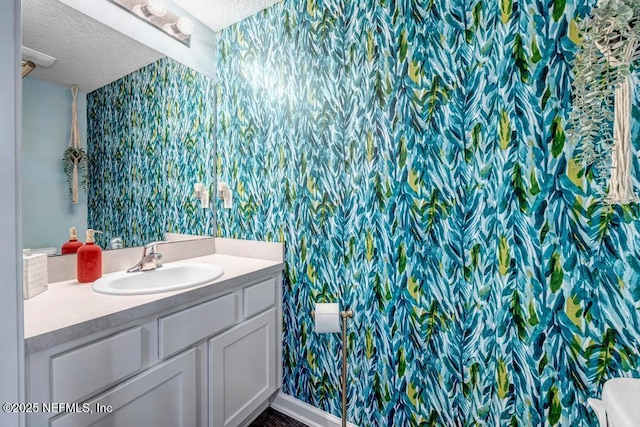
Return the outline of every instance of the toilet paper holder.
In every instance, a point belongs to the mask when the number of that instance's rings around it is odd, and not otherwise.
[[[344,310],[339,313],[342,320],[342,427],[346,427],[346,399],[347,391],[346,387],[347,371],[347,342],[346,338],[347,320],[349,318],[353,318],[354,313],[352,309]],[[311,315],[315,320],[315,310],[311,310]]]
[[[353,310],[349,309],[350,310],[340,311],[340,317],[344,320],[347,318],[353,318]],[[315,310],[312,310],[311,313],[312,318],[316,319],[315,318]]]

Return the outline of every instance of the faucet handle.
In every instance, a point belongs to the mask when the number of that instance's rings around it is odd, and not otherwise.
[[[162,241],[157,241],[151,242],[145,245],[144,248],[144,255],[156,254],[158,244],[165,243],[168,241],[164,240]]]

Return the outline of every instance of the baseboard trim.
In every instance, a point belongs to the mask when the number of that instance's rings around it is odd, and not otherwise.
[[[277,393],[270,406],[274,409],[311,427],[341,427],[342,423],[340,418],[319,409],[280,391]],[[355,424],[347,423],[347,427],[357,427]]]

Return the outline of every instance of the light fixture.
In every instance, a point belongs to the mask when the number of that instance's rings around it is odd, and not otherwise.
[[[194,29],[194,24],[189,18],[176,15],[168,10],[165,4],[160,0],[108,0],[131,13],[138,18],[147,23],[163,31],[170,36],[188,46],[190,46],[190,39]]]
[[[30,48],[22,46],[22,61],[32,61],[36,66],[45,68],[50,67],[56,62],[56,58]]]
[[[145,4],[138,4],[134,6],[131,10],[139,16],[147,19],[151,19],[152,17],[156,17],[160,18],[165,16],[167,13],[166,7],[162,1],[156,0],[150,0]]]
[[[218,192],[218,198],[223,201],[223,207],[226,209],[231,209],[233,204],[233,192],[225,182],[219,181],[217,186]]]
[[[195,198],[201,201],[201,208],[205,209],[209,208],[210,200],[210,194],[208,188],[202,183],[195,183],[194,186]]]
[[[172,35],[179,37],[189,37],[193,34],[194,28],[194,24],[189,18],[185,17],[180,17],[176,22],[163,25],[163,28],[166,32]]]
[[[52,66],[56,62],[56,58],[50,56],[35,50],[22,46],[22,59],[21,64],[22,78],[26,77],[30,73],[38,67],[45,68]]]
[[[36,68],[36,64],[32,61],[28,61],[22,60],[21,64],[22,78],[26,77],[26,76]]]

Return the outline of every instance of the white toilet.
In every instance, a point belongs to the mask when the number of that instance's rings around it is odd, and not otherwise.
[[[595,412],[599,422],[600,427],[635,427],[640,426],[640,379],[634,378],[613,378],[605,382],[602,393],[602,399],[589,398],[588,402]]]

